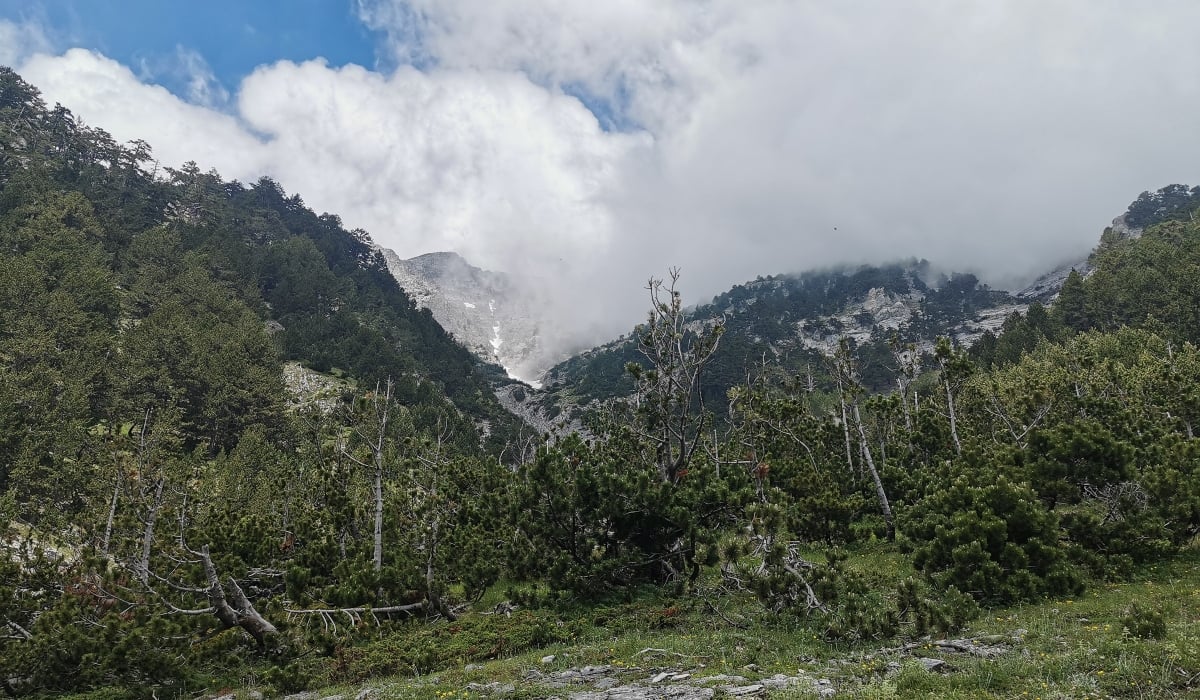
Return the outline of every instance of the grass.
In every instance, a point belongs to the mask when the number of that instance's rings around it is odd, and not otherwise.
[[[831,679],[839,698],[1003,698],[1022,699],[1200,697],[1200,551],[1195,550],[1143,570],[1135,580],[1114,584],[1096,583],[1083,596],[983,611],[961,638],[1018,639],[1007,654],[989,660],[920,647],[905,655],[894,650],[905,640],[863,640],[831,644],[824,641],[819,621],[791,614],[769,614],[750,594],[718,594],[714,588],[675,598],[656,590],[639,591],[631,600],[490,615],[472,613],[457,623],[414,624],[350,652],[341,659],[341,674],[326,677],[342,684],[319,691],[319,696],[356,693],[362,687],[378,688],[378,697],[441,700],[493,697],[491,693],[469,684],[512,684],[510,699],[563,697],[582,688],[556,689],[528,676],[531,669],[543,674],[590,665],[611,665],[630,681],[643,680],[662,669],[683,669],[698,677],[723,673],[755,679],[779,673]],[[849,564],[881,580],[911,576],[905,558],[879,544],[853,554]],[[774,700],[797,700],[818,697],[807,684],[766,695]],[[922,656],[942,658],[952,667],[946,674],[927,671],[915,658]],[[1139,625],[1159,612],[1165,626],[1159,639],[1154,625]]]

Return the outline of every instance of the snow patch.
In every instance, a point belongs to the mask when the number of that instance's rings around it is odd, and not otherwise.
[[[464,307],[470,309],[475,309],[476,305],[472,303],[468,302],[463,302]]]

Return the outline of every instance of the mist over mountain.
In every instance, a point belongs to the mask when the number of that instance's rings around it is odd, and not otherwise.
[[[390,271],[404,290],[420,307],[429,309],[437,321],[458,340],[483,360],[501,365],[511,377],[537,385],[546,369],[567,356],[568,338],[554,322],[552,294],[544,283],[536,278],[527,278],[483,270],[471,265],[459,255],[448,252],[432,253],[405,260],[389,249],[381,249]]]

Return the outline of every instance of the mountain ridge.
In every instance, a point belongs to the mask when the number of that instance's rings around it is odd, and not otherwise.
[[[435,252],[404,259],[389,249],[375,246],[382,254],[391,273],[419,307],[428,309],[442,326],[483,361],[500,365],[511,378],[538,386],[541,374],[559,358],[543,342],[543,330],[549,323],[548,318],[540,318],[535,310],[546,308],[546,295],[535,285],[505,273],[480,269],[455,252]]]

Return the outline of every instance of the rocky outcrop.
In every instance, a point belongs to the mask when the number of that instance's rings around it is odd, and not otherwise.
[[[297,361],[289,361],[284,363],[282,370],[283,379],[289,393],[287,404],[293,411],[314,410],[327,415],[337,408],[346,394],[353,391],[354,387],[349,381],[318,372],[304,367]]]
[[[830,696],[835,692],[829,679],[816,679],[804,674],[793,676],[781,674],[753,680],[743,675],[698,675],[699,670],[680,667],[618,667],[603,665],[569,669],[548,673],[530,669],[523,679],[530,684],[551,690],[555,694],[548,696],[576,700],[709,700],[715,697],[733,698],[762,696],[768,692],[792,687],[809,688],[823,697]],[[487,686],[479,686],[471,690],[487,693]]]
[[[437,252],[403,260],[391,250],[380,248],[389,269],[400,285],[419,307],[429,309],[436,320],[460,342],[482,359],[503,366],[511,377],[535,384],[541,374],[560,357],[551,357],[542,339],[542,330],[551,326],[540,312],[548,307],[548,292],[530,280],[521,280],[503,273],[484,270],[473,266],[454,252]]]
[[[1034,282],[1017,292],[1013,295],[1024,301],[1047,303],[1057,298],[1058,294],[1071,271],[1074,270],[1085,276],[1090,272],[1091,268],[1087,260],[1083,259],[1078,261],[1062,265],[1036,279]]]

